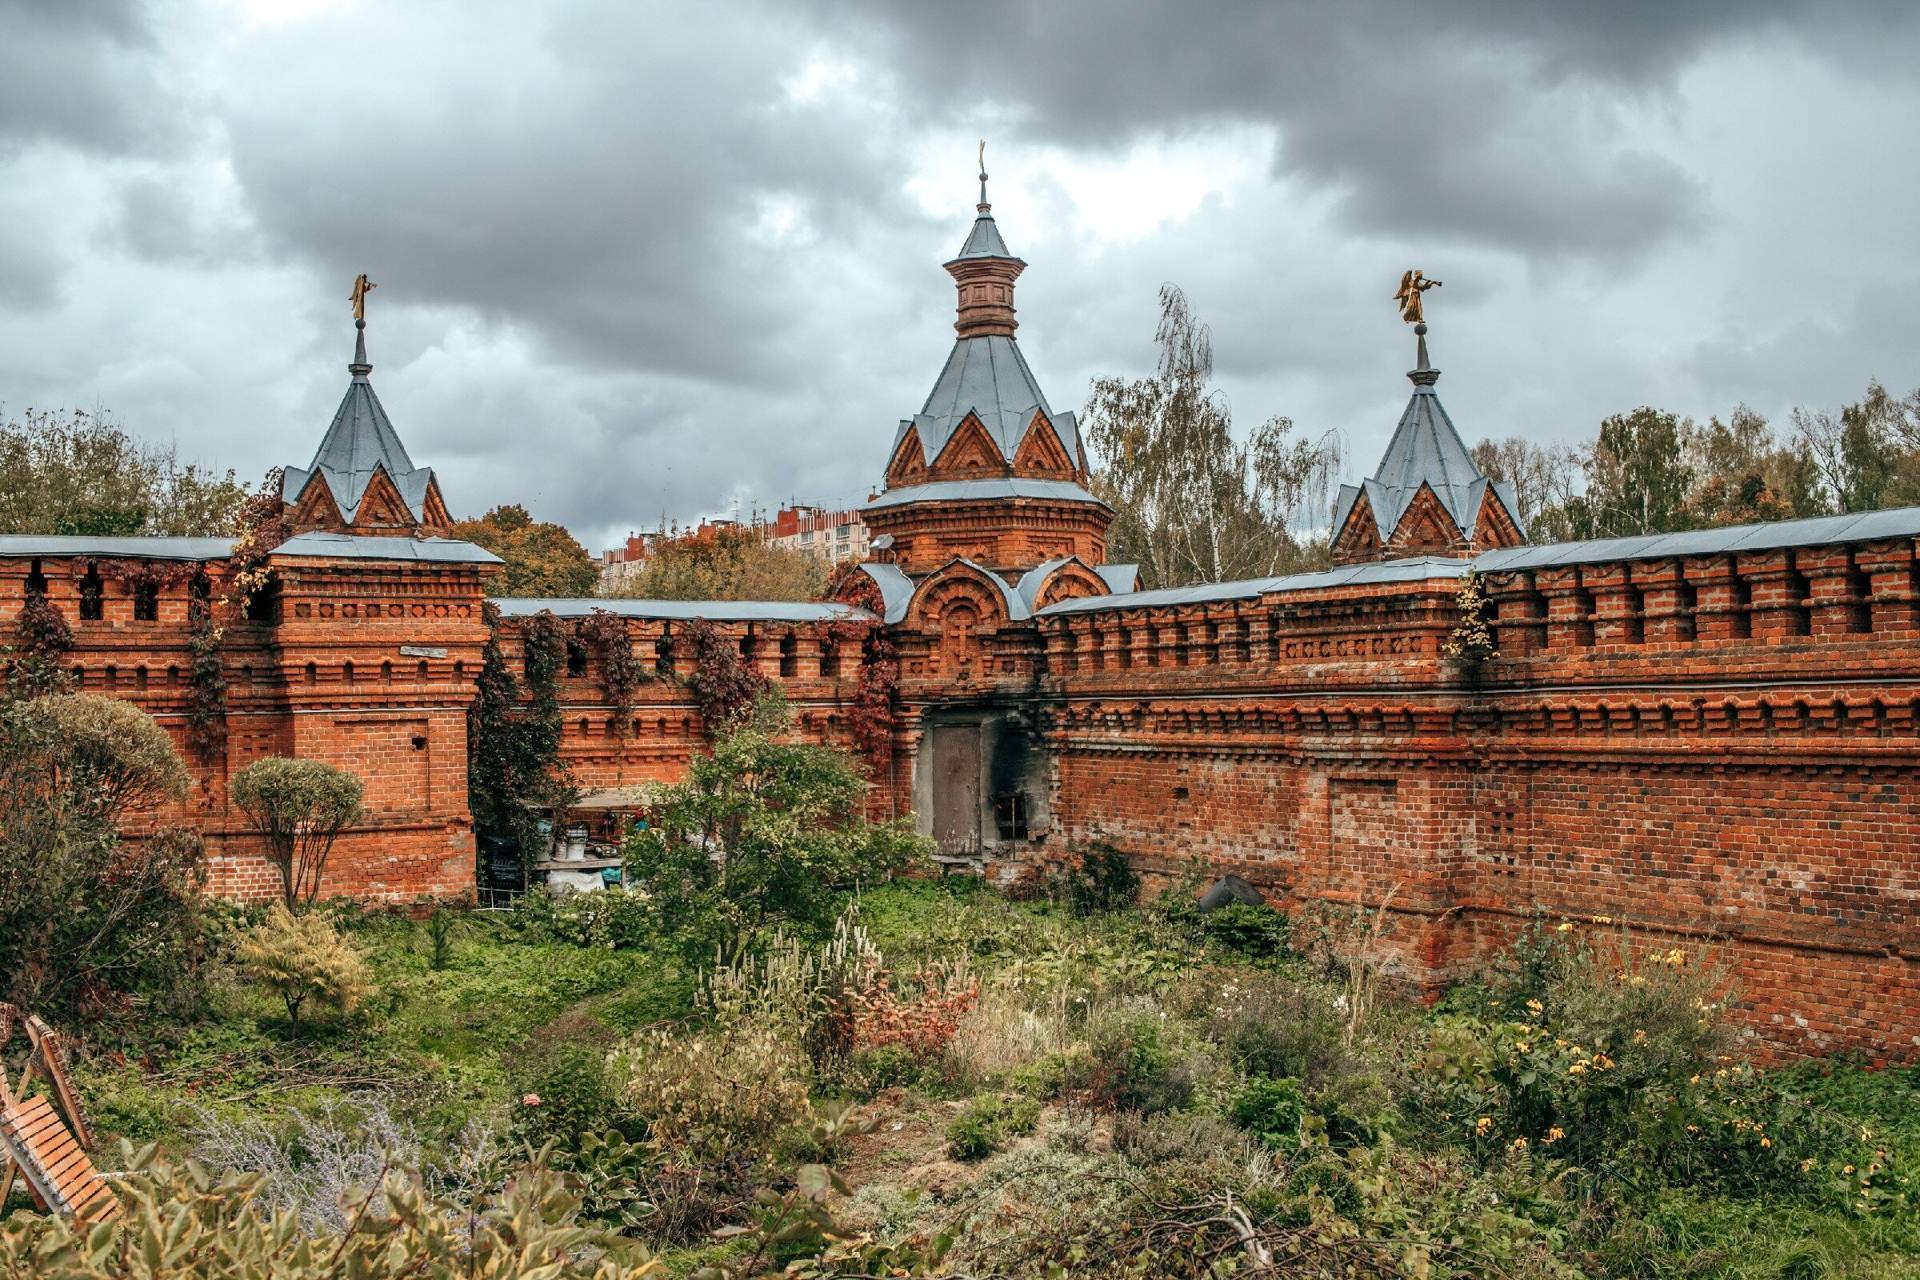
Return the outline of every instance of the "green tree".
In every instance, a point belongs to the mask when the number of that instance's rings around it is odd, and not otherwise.
[[[632,834],[624,851],[629,882],[649,892],[667,927],[699,952],[727,945],[765,924],[780,922],[819,932],[831,926],[841,888],[865,880],[883,879],[930,852],[930,843],[903,821],[871,825],[860,816],[867,785],[852,757],[832,747],[788,740],[785,708],[770,698],[750,715],[735,719],[716,741],[710,754],[693,758],[684,781],[658,790],[647,827]]]
[[[122,841],[118,830],[125,816],[185,796],[187,773],[167,735],[153,719],[126,701],[69,693],[0,703],[0,889],[0,995],[14,1003],[48,1012],[84,1012],[114,1003],[129,993],[177,994],[199,958],[204,861],[198,833],[171,824],[137,841]]]
[[[505,560],[504,573],[491,589],[496,596],[577,598],[591,594],[598,580],[598,569],[583,545],[559,524],[534,521],[527,509],[516,504],[495,507],[480,518],[455,523],[448,536],[477,544]]]
[[[818,560],[799,551],[771,545],[755,530],[744,526],[706,524],[691,532],[657,538],[645,565],[615,593],[618,597],[675,600],[810,600],[820,598],[827,584],[827,567]]]
[[[1566,444],[1538,445],[1522,436],[1499,440],[1483,439],[1470,450],[1475,463],[1490,480],[1512,484],[1518,509],[1514,513],[1532,543],[1565,541],[1571,536],[1568,509],[1582,478],[1582,453]]]
[[[1709,527],[1829,514],[1830,508],[1821,490],[1819,469],[1810,452],[1797,441],[1779,443],[1765,418],[1744,405],[1738,405],[1724,423],[1717,417],[1692,432],[1689,440],[1695,483],[1686,505],[1691,525]]]
[[[1920,503],[1920,389],[1897,400],[1877,381],[1871,381],[1862,400],[1842,408],[1837,416],[1826,411],[1794,410],[1795,441],[1812,457],[1833,508],[1844,513]]]
[[[224,536],[248,494],[230,470],[221,475],[194,463],[180,463],[175,448],[138,441],[109,419],[77,410],[65,415],[29,409],[21,418],[0,424],[0,533],[112,536],[142,535]]]
[[[1585,460],[1586,490],[1568,503],[1570,531],[1575,538],[1604,538],[1656,533],[1689,527],[1685,506],[1696,478],[1687,456],[1692,423],[1675,415],[1646,406],[1605,419]]]
[[[318,894],[327,860],[340,833],[362,815],[362,783],[353,774],[320,761],[283,757],[269,757],[253,762],[233,777],[229,796],[254,822],[266,839],[269,854],[282,878],[284,903],[289,907],[313,900]]]
[[[1322,567],[1329,561],[1330,544],[1318,535],[1304,539],[1294,531],[1325,521],[1340,458],[1332,433],[1313,441],[1297,437],[1290,419],[1274,416],[1239,441],[1224,396],[1210,385],[1213,368],[1210,330],[1196,320],[1182,291],[1167,284],[1160,291],[1161,316],[1155,339],[1161,350],[1157,374],[1146,379],[1096,378],[1084,416],[1090,445],[1100,461],[1092,489],[1116,511],[1108,536],[1113,560],[1138,562],[1146,588],[1243,579]]]

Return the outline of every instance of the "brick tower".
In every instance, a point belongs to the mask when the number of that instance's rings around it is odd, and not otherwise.
[[[1087,490],[1088,464],[1073,413],[1052,411],[1017,345],[1014,284],[1027,265],[1009,251],[992,217],[983,167],[976,219],[958,255],[943,265],[957,285],[956,342],[920,413],[901,421],[886,467],[884,491],[863,512],[883,554],[909,575],[927,574],[959,557],[1010,580],[1046,562],[1074,555],[1087,565],[1103,564],[1110,510]]]

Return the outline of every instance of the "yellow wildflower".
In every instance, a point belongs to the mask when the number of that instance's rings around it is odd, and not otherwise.
[[[1530,998],[1526,1003],[1526,1008],[1537,1017],[1543,1012],[1543,1005],[1538,999]]]
[[[1557,1126],[1553,1126],[1549,1130],[1545,1137],[1544,1142],[1550,1144],[1565,1137],[1564,1130]]]
[[[1762,1136],[1760,1140],[1760,1145],[1764,1148],[1770,1148],[1771,1144],[1770,1137]]]
[[[1527,1148],[1528,1144],[1528,1140],[1524,1136],[1513,1139],[1512,1146],[1513,1150],[1523,1150]]]
[[[1576,1061],[1568,1067],[1568,1075],[1577,1076],[1584,1074],[1587,1070],[1587,1064],[1583,1061]]]
[[[1644,1043],[1647,1038],[1647,1032],[1643,1029],[1637,1029],[1633,1035],[1633,1043],[1638,1044]]]
[[[1799,1164],[1800,1171],[1804,1173],[1811,1170],[1815,1162],[1813,1158],[1809,1157],[1802,1160]]]
[[[1492,1122],[1491,1117],[1483,1116],[1477,1120],[1475,1127],[1476,1136],[1485,1136],[1490,1130],[1492,1126]]]
[[[1685,962],[1686,954],[1683,949],[1676,947],[1669,950],[1664,958],[1667,964],[1677,967]]]
[[[1854,1173],[1854,1165],[1848,1164],[1843,1166],[1843,1175],[1849,1176]]]
[[[1565,933],[1571,931],[1573,926],[1571,921],[1564,921],[1557,926],[1556,932]]]

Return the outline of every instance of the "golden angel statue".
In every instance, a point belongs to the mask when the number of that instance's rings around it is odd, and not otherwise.
[[[356,322],[364,323],[366,294],[377,286],[364,272],[356,277],[350,296]]]
[[[1424,323],[1422,296],[1427,289],[1441,286],[1441,281],[1426,278],[1418,268],[1405,272],[1395,296],[1403,321],[1409,323]]]

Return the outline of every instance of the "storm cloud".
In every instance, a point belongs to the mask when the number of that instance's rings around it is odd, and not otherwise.
[[[109,408],[131,428],[247,473],[306,460],[340,393],[351,343],[345,284],[368,270],[375,383],[417,460],[434,465],[457,512],[519,499],[598,545],[628,529],[753,503],[858,500],[877,476],[894,421],[918,408],[951,339],[951,289],[939,268],[971,218],[973,143],[985,135],[1000,227],[1032,266],[1020,285],[1021,341],[1055,404],[1077,407],[1092,376],[1150,369],[1154,291],[1172,279],[1214,326],[1221,374],[1237,413],[1341,433],[1363,472],[1393,426],[1410,350],[1385,295],[1412,264],[1449,282],[1432,307],[1443,394],[1467,434],[1585,435],[1603,414],[1648,401],[1702,415],[1744,400],[1770,414],[1857,394],[1868,377],[1920,384],[1920,360],[1892,300],[1913,295],[1910,216],[1920,185],[1920,71],[1885,55],[1920,34],[1905,8],[1778,3],[1604,6],[1009,3],[439,4],[250,0],[195,5],[0,3],[0,413],[54,404]]]

